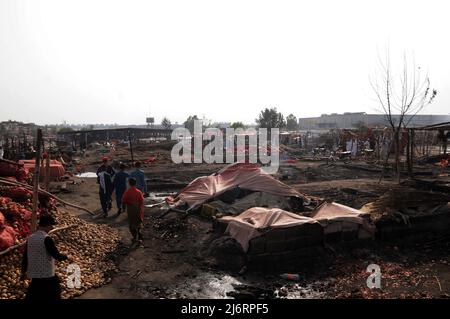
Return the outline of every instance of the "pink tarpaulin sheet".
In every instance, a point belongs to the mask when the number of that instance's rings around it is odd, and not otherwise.
[[[186,187],[182,190],[174,200],[174,204],[187,203],[190,208],[200,205],[210,199],[236,187],[248,190],[262,192],[282,196],[291,196],[304,198],[305,204],[309,203],[307,196],[299,192],[287,185],[277,180],[270,175],[266,173],[256,164],[242,163],[237,163],[228,166],[213,175],[200,177],[194,180]]]
[[[225,216],[219,220],[228,222],[226,232],[238,242],[239,242],[245,251],[247,252],[250,240],[259,236],[262,234],[264,229],[271,228],[286,228],[301,225],[307,223],[318,223],[317,221],[311,218],[305,217],[292,213],[276,208],[253,207],[235,217],[231,216]]]
[[[363,219],[360,215],[366,215],[366,213],[356,209],[340,204],[333,202],[324,202],[318,207],[313,211],[310,217],[316,220],[319,220],[324,222],[329,221],[344,221],[351,222],[359,224],[363,224]]]
[[[339,222],[348,222],[358,224],[369,232],[373,232],[375,227],[362,217],[365,213],[347,206],[336,203],[329,203],[325,202],[318,207],[313,212],[310,217],[306,217],[302,216],[276,208],[272,208],[254,207],[249,209],[237,216],[227,216],[218,220],[228,222],[226,232],[238,242],[239,242],[246,252],[248,249],[250,240],[263,234],[269,228],[283,228],[292,227],[308,223],[320,223],[324,228],[328,223]]]

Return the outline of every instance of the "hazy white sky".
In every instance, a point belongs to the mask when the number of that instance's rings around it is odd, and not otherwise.
[[[0,120],[12,119],[42,123],[60,123],[64,120],[70,123],[144,123],[149,113],[159,122],[166,115],[174,122],[183,122],[190,113],[217,121],[236,121],[253,122],[262,108],[275,106],[286,115],[291,112],[298,117],[313,116],[331,112],[358,111],[374,112],[376,106],[368,79],[376,67],[378,50],[383,54],[388,44],[393,57],[401,57],[404,51],[415,54],[416,62],[429,73],[433,87],[438,90],[437,100],[422,113],[450,114],[450,45],[448,34],[450,27],[450,3],[446,1],[281,1],[211,0],[117,1],[73,0],[38,1],[0,0]]]

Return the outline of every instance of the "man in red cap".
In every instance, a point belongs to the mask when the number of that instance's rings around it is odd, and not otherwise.
[[[99,185],[99,195],[104,217],[108,217],[108,212],[112,207],[112,200],[111,196],[113,191],[113,185],[112,180],[115,173],[113,168],[108,164],[108,158],[103,156],[102,161],[102,165],[98,168],[97,173],[97,182]]]

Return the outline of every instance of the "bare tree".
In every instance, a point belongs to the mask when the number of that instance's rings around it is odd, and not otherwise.
[[[403,71],[399,74],[395,74],[392,69],[388,50],[384,61],[378,56],[379,67],[374,77],[370,79],[370,84],[385,115],[388,123],[392,131],[392,141],[394,145],[396,170],[398,183],[400,180],[400,155],[401,131],[408,126],[413,118],[417,114],[433,101],[437,94],[436,90],[430,88],[430,81],[428,75],[422,76],[420,67],[417,67],[413,58],[411,67],[405,54],[403,58]],[[385,165],[387,164],[390,152],[388,151],[386,156]]]

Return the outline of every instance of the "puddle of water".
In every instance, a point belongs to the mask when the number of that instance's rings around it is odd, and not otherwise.
[[[204,273],[196,277],[186,280],[181,284],[180,284],[173,289],[170,298],[175,298],[200,299],[204,298],[209,299],[232,299],[232,297],[227,296],[227,293],[235,291],[234,286],[249,284],[251,285],[251,283],[241,281],[230,275],[222,273]],[[319,299],[325,297],[325,293],[317,290],[316,287],[321,282],[312,282],[314,283],[304,285],[296,284],[287,284],[279,288],[274,291],[276,298],[289,299]]]
[[[194,278],[186,280],[184,283],[176,287],[173,292],[174,296],[177,295],[182,297],[180,298],[205,299],[232,299],[226,294],[229,292],[234,291],[233,285],[237,285],[242,284],[239,280],[227,274],[205,273]]]
[[[146,207],[153,207],[153,204],[164,202],[167,197],[173,195],[177,193],[173,193],[167,192],[168,193],[158,192],[150,192],[148,198],[147,196],[144,200],[144,203]]]
[[[161,202],[161,201],[165,200],[166,196],[160,196],[166,194],[162,194],[154,192],[150,192],[148,198],[147,196],[144,200],[145,203]]]
[[[86,173],[81,173],[76,175],[77,177],[84,178],[95,178],[97,177],[96,173],[92,172],[84,172]]]
[[[296,284],[289,286],[284,286],[276,290],[275,293],[276,296],[280,296],[280,291],[283,290],[287,290],[287,294],[284,296],[278,298],[291,299],[317,299],[324,298],[326,293],[317,291],[314,287],[315,283],[311,284],[310,284],[303,286]]]

